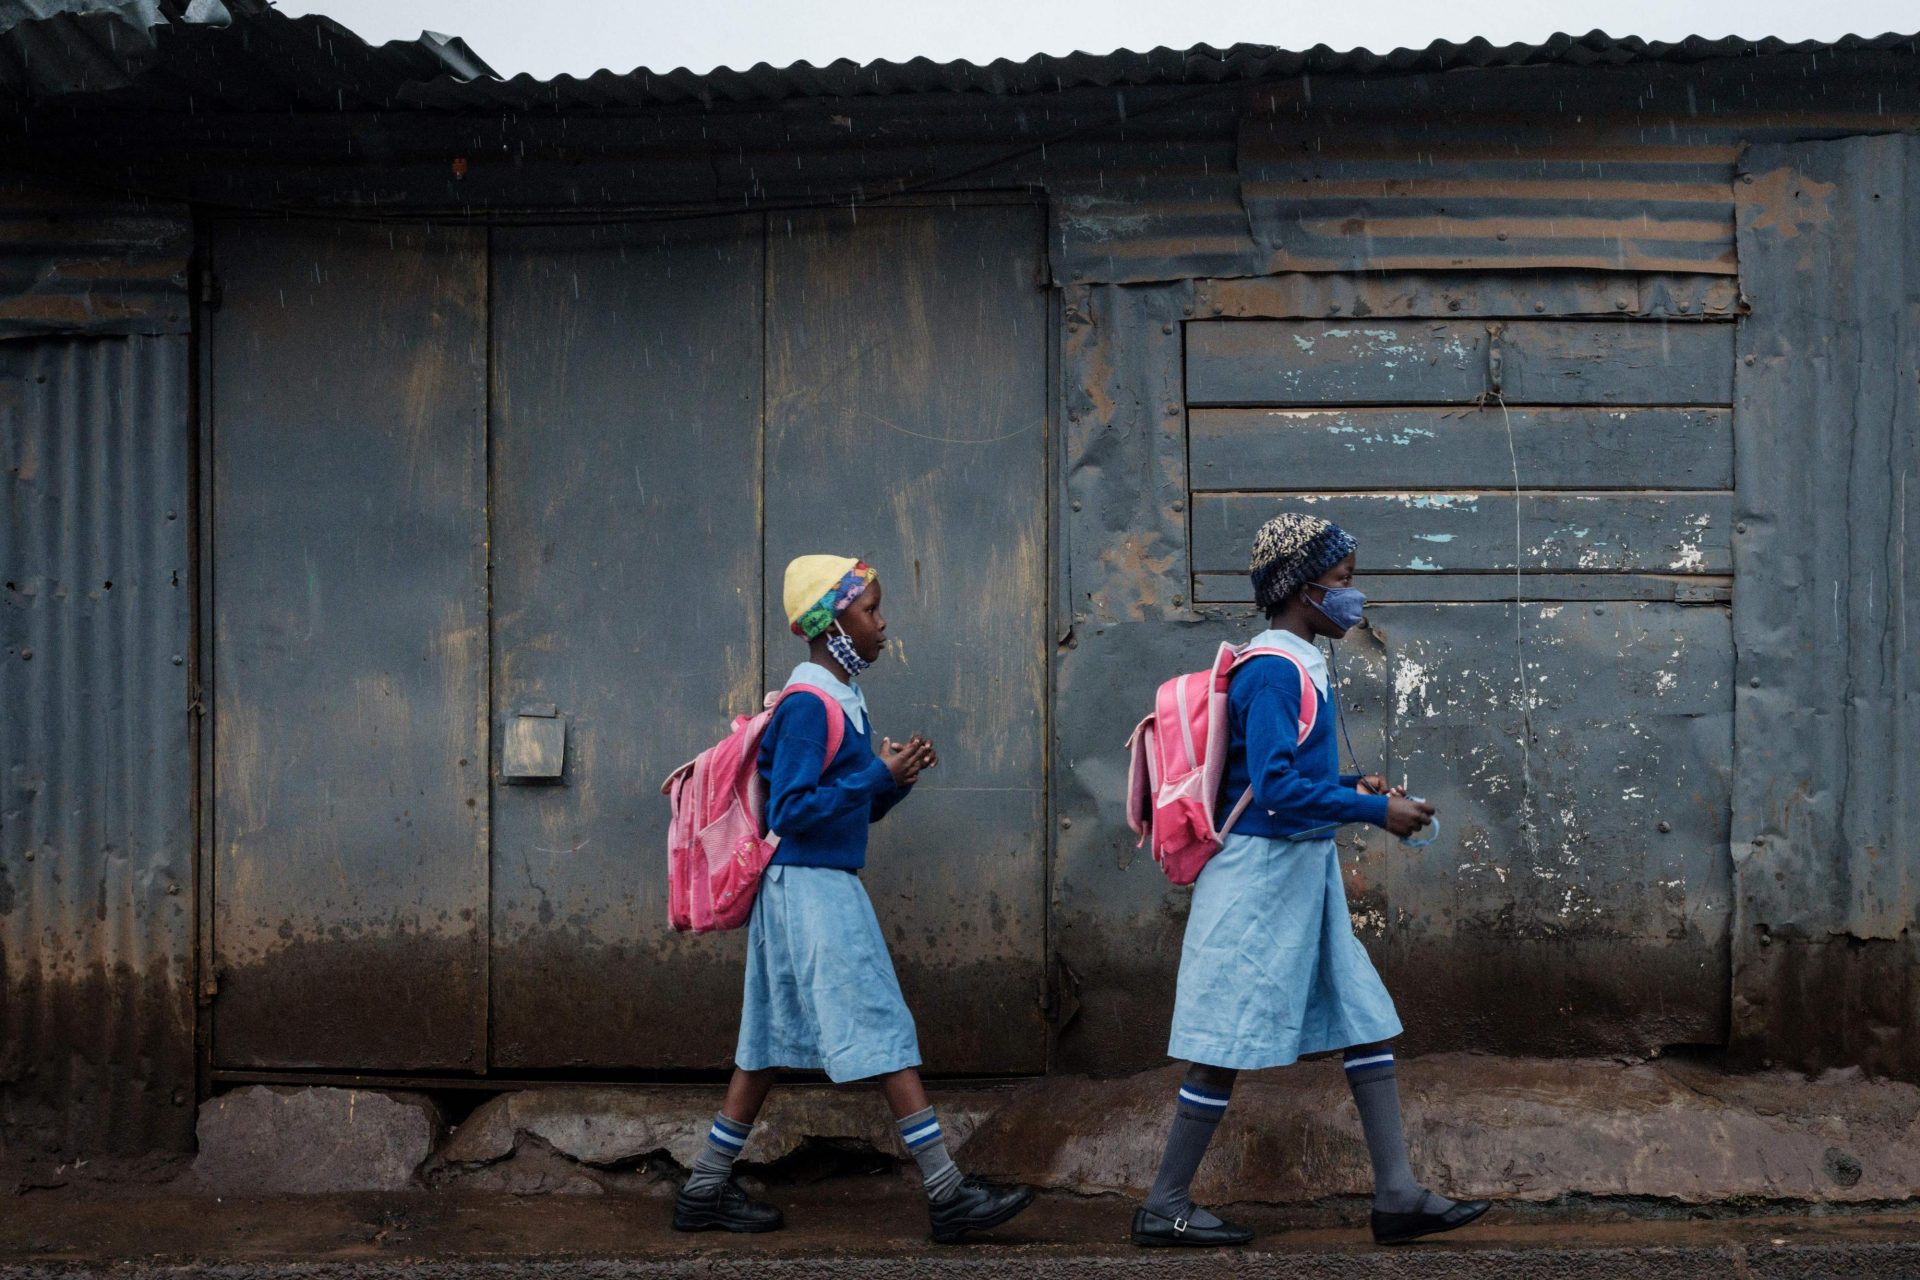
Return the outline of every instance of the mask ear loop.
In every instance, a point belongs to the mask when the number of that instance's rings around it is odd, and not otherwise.
[[[1336,698],[1336,718],[1349,760],[1357,771],[1359,770],[1358,757],[1348,733],[1342,705]],[[1403,837],[1400,842],[1411,848],[1424,848],[1434,843],[1439,837],[1441,829],[1439,820],[1435,817],[1429,820],[1430,832],[1422,838]],[[1339,672],[1335,647],[1329,643],[1326,647],[1332,681],[1337,685],[1343,682]]]

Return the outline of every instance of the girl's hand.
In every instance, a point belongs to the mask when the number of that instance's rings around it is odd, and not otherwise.
[[[1389,796],[1388,810],[1384,826],[1392,835],[1403,839],[1417,833],[1431,821],[1435,812],[1434,806],[1428,802],[1407,797],[1403,795]]]
[[[937,762],[931,744],[916,735],[904,744],[896,744],[889,738],[882,739],[880,757],[892,776],[897,787],[905,787],[913,784],[922,770]]]
[[[1389,787],[1385,777],[1376,774],[1362,776],[1358,781],[1357,789],[1361,794],[1372,795],[1380,795],[1389,794]]]

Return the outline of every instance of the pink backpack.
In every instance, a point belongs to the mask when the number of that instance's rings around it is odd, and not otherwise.
[[[765,833],[766,785],[757,768],[760,741],[776,707],[787,694],[804,692],[820,698],[827,710],[827,740],[824,766],[831,764],[844,736],[845,712],[830,694],[807,684],[768,694],[760,714],[736,717],[728,736],[670,774],[661,789],[670,798],[671,814],[668,837],[669,923],[675,931],[705,932],[737,928],[748,922],[759,883],[779,840]]]
[[[1252,788],[1242,795],[1220,827],[1215,828],[1214,807],[1224,775],[1229,742],[1227,690],[1232,672],[1250,659],[1275,655],[1292,663],[1300,675],[1301,697],[1298,741],[1305,742],[1317,717],[1318,693],[1302,661],[1290,652],[1275,648],[1237,648],[1223,642],[1211,668],[1166,680],[1158,689],[1154,711],[1140,722],[1128,741],[1131,755],[1127,788],[1127,821],[1145,845],[1150,835],[1154,857],[1173,884],[1191,884],[1237,822],[1252,799]]]

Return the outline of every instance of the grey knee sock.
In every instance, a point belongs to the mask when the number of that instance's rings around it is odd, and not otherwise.
[[[1175,1115],[1160,1168],[1143,1207],[1162,1217],[1185,1220],[1196,1226],[1211,1228],[1220,1225],[1219,1218],[1192,1204],[1189,1186],[1227,1108],[1231,1088],[1197,1083],[1197,1073],[1191,1069],[1180,1086]]]
[[[728,1179],[735,1159],[744,1147],[752,1129],[752,1124],[741,1124],[720,1113],[716,1117],[683,1185],[683,1192],[698,1195],[710,1194]]]
[[[1394,1056],[1389,1046],[1379,1045],[1346,1051],[1345,1072],[1361,1119],[1375,1179],[1374,1207],[1384,1212],[1444,1212],[1454,1202],[1422,1188],[1411,1172],[1404,1136]]]
[[[943,1131],[933,1108],[929,1106],[896,1122],[903,1143],[916,1161],[922,1176],[924,1189],[930,1202],[938,1203],[950,1198],[959,1188],[963,1175],[948,1153]]]

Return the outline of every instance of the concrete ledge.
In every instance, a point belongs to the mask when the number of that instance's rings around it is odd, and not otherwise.
[[[1454,1195],[1539,1203],[1570,1195],[1649,1198],[1692,1204],[1735,1202],[1887,1203],[1920,1196],[1920,1087],[1835,1071],[1812,1081],[1790,1072],[1735,1076],[1688,1062],[1540,1061],[1466,1055],[1438,1055],[1403,1061],[1398,1071],[1415,1173]],[[1180,1068],[1113,1080],[1046,1079],[1027,1086],[992,1112],[961,1150],[968,1169],[1076,1192],[1140,1193],[1150,1183],[1160,1157]],[[1358,1120],[1338,1061],[1320,1061],[1244,1076],[1193,1187],[1200,1202],[1302,1203],[1329,1196],[1370,1194],[1372,1179]]]

